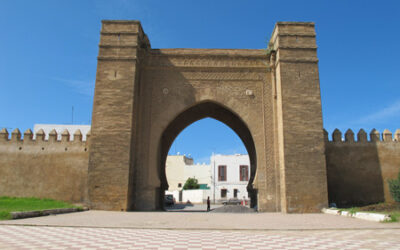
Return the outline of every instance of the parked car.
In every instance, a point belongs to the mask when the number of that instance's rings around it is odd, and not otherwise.
[[[174,205],[175,204],[175,200],[172,194],[167,194],[164,199],[165,205],[170,206]]]
[[[241,203],[242,202],[238,199],[236,198],[232,198],[226,201],[221,202],[224,204],[222,205],[240,205]]]

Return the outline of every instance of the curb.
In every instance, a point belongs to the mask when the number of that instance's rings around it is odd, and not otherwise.
[[[11,212],[12,219],[20,219],[27,218],[44,216],[60,214],[69,213],[75,212],[86,211],[89,209],[87,208],[62,208],[60,209],[51,209],[35,211],[14,212]]]
[[[351,213],[348,211],[341,211],[337,209],[327,208],[329,209],[324,208],[323,207],[322,212],[326,214],[339,215],[343,216],[348,217],[356,218],[365,220],[377,222],[381,222],[390,221],[391,219],[390,215],[374,213],[365,212],[361,212]]]

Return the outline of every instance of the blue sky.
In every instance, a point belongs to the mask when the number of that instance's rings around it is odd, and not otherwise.
[[[344,131],[348,128],[370,130],[375,128],[382,132],[386,127],[393,132],[400,127],[400,96],[399,92],[400,54],[400,1],[351,1],[347,0],[289,1],[245,1],[241,0],[219,1],[133,1],[123,0],[105,1],[39,1],[0,0],[0,28],[2,32],[0,39],[0,127],[27,129],[32,128],[34,123],[71,123],[71,107],[74,106],[74,124],[90,124],[92,107],[101,19],[139,19],[150,39],[153,48],[265,48],[275,23],[279,21],[314,21],[316,25],[324,127],[331,132],[336,127]],[[245,153],[245,149],[236,135],[224,125],[210,119],[205,119],[190,126],[180,134],[171,150],[191,155],[199,161],[205,161],[213,151],[219,153]]]

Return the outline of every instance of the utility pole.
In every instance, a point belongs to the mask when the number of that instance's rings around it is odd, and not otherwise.
[[[74,106],[72,106],[71,120],[71,124],[74,124]]]
[[[215,161],[214,152],[212,152],[213,169],[213,202],[215,205],[215,183],[216,185],[215,176]]]

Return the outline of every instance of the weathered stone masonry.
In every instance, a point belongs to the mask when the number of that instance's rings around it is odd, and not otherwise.
[[[23,141],[19,130],[15,130],[10,136],[7,130],[3,129],[0,133],[0,195],[23,197],[30,196],[58,199],[76,203],[87,203],[87,194],[88,146],[88,141],[82,142],[80,132],[76,132],[74,141],[69,141],[69,135],[67,131],[63,132],[61,141],[56,141],[57,135],[54,131],[50,133],[48,142],[44,140],[45,136],[43,132],[38,132],[36,140],[32,139],[33,135],[31,130],[25,131]],[[349,130],[343,135],[339,130],[334,130],[330,140],[325,130],[327,172],[328,178],[328,189],[329,201],[341,206],[373,204],[384,201],[392,201],[388,188],[387,180],[396,178],[400,168],[400,129],[393,134],[386,130],[381,134],[375,130],[371,131],[369,138],[365,130],[360,130],[355,137],[353,131]]]
[[[326,159],[327,165],[329,200],[340,206],[361,205],[371,204],[386,201],[393,201],[388,188],[388,179],[396,179],[400,169],[400,130],[396,131],[393,138],[392,133],[386,129],[382,134],[375,130],[370,131],[369,141],[367,138],[367,134],[364,130],[360,130],[355,139],[353,130],[347,130],[343,140],[341,131],[336,129],[332,135],[332,139],[330,142],[326,131]]]
[[[61,140],[57,142],[57,134],[55,130],[49,133],[49,139],[45,141],[45,134],[42,130],[35,134],[37,139],[33,140],[33,132],[29,129],[25,132],[23,140],[21,140],[21,132],[17,129],[13,131],[10,140],[8,130],[4,129],[0,131],[0,196],[35,197],[50,198],[77,203],[85,203],[86,201],[88,158],[88,146],[87,141],[82,141],[82,135],[80,131],[74,132],[74,140],[70,142],[70,136],[67,130],[63,132]]]
[[[277,23],[271,38],[271,48],[274,52],[267,55],[264,50],[206,49],[152,49],[138,21],[103,21],[101,34],[93,112],[91,146],[89,158],[88,187],[90,207],[101,209],[126,210],[150,210],[159,209],[163,191],[169,186],[165,177],[165,158],[174,138],[188,125],[204,117],[212,117],[230,126],[242,139],[250,155],[253,172],[248,188],[257,202],[260,211],[306,212],[318,211],[327,204],[327,188],[320,97],[314,23]]]
[[[323,207],[328,205],[328,189],[330,200],[339,203],[380,201],[383,196],[377,191],[373,198],[367,199],[345,189],[359,170],[347,171],[347,165],[352,164],[370,169],[363,163],[371,154],[371,146],[363,146],[362,142],[353,144],[336,140],[332,142],[324,141],[320,95],[316,35],[313,23],[293,22],[277,22],[271,37],[269,51],[252,49],[152,49],[149,40],[138,21],[103,21],[101,30],[90,140],[67,142],[66,137],[61,141],[56,141],[53,134],[48,141],[43,141],[41,134],[35,142],[28,132],[22,142],[17,130],[8,140],[8,132],[4,129],[0,135],[0,195],[48,197],[76,202],[85,202],[93,209],[116,210],[154,210],[162,208],[163,193],[168,187],[165,172],[165,160],[172,142],[185,127],[202,118],[209,117],[219,120],[233,129],[242,140],[249,154],[252,171],[248,187],[253,203],[261,211],[304,212],[318,212]],[[385,178],[379,181],[379,171],[387,178],[394,176],[399,164],[397,142],[381,145],[377,142],[378,152],[383,152],[375,165],[371,165],[373,178],[371,190],[384,189]],[[355,162],[349,152],[357,152],[367,157]],[[359,191],[364,189],[363,178],[357,178]],[[386,159],[391,171],[385,171]]]

